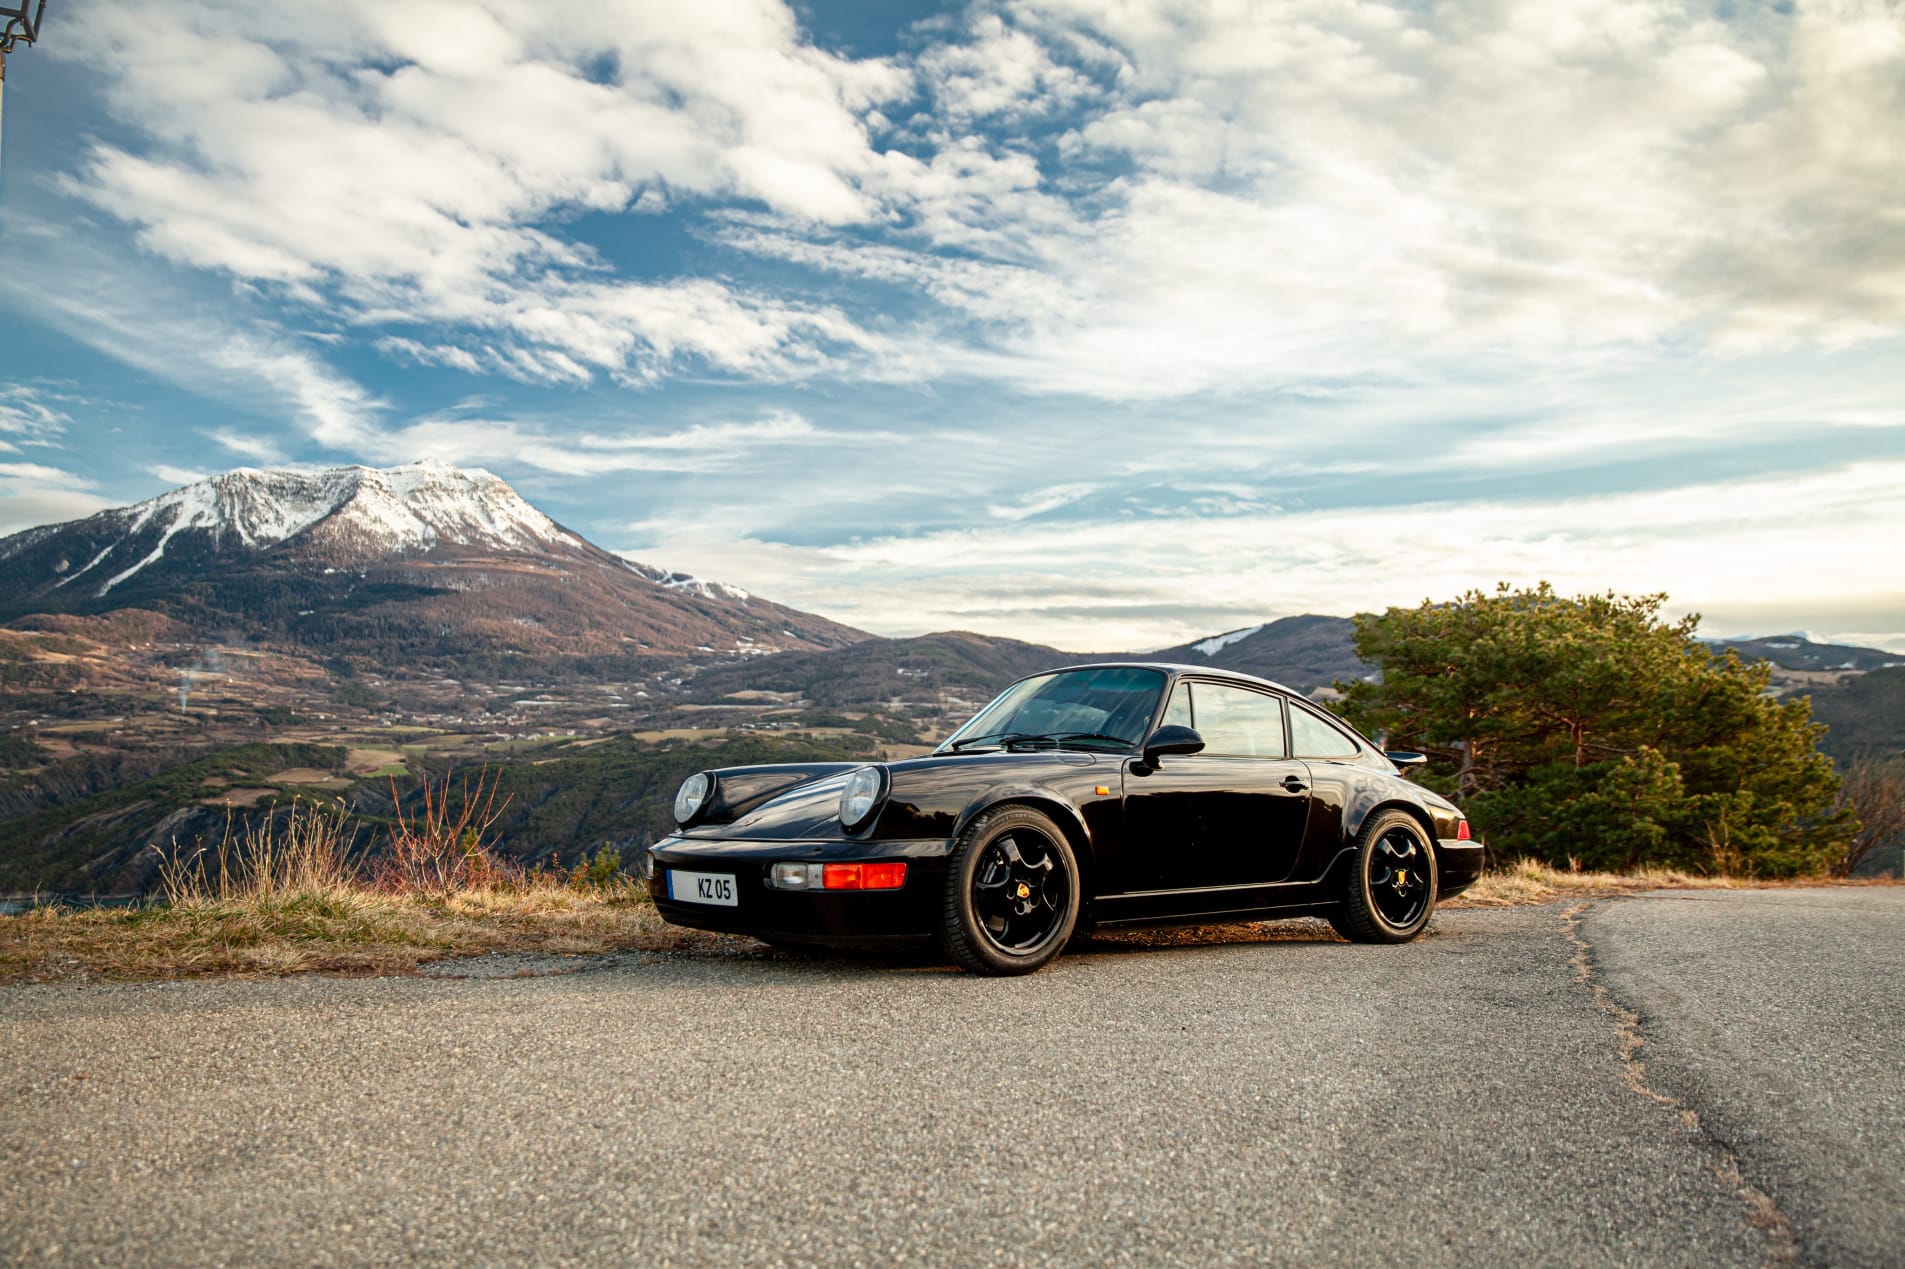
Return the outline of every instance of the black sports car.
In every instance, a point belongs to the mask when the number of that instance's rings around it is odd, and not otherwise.
[[[1322,916],[1354,942],[1400,943],[1422,932],[1438,899],[1468,888],[1482,872],[1483,852],[1456,806],[1399,775],[1419,755],[1388,754],[1290,689],[1252,677],[1178,664],[1080,665],[1015,682],[929,756],[880,764],[791,764],[721,769],[690,776],[676,798],[677,832],[654,845],[643,866],[657,910],[674,924],[747,934],[777,945],[833,945],[934,940],[958,965],[981,974],[1031,973],[1056,955],[1075,931],[1118,926]]]

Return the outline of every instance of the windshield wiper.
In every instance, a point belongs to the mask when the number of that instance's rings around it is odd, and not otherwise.
[[[1054,734],[1048,737],[1056,743],[1061,743],[1092,740],[1112,742],[1123,748],[1130,748],[1135,743],[1128,738],[1102,733],[1072,732]]]
[[[955,752],[972,745],[989,742],[1005,747],[1017,742],[1040,738],[1036,735],[1023,733],[997,733],[993,734],[962,738],[953,742],[947,747],[948,751]]]
[[[1063,744],[1080,741],[1106,741],[1128,748],[1133,742],[1125,738],[1101,733],[1072,732],[1068,733],[1009,733],[963,738],[954,742],[948,747],[950,751],[958,751],[968,746],[986,742],[994,743],[1003,748],[1040,743],[1056,748]]]

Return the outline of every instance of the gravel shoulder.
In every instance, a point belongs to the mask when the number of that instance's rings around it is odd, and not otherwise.
[[[1706,1126],[1631,1088],[1615,1021],[1579,977],[1566,907],[1444,912],[1424,940],[1403,948],[1349,946],[1315,923],[1290,923],[1175,944],[1102,939],[1024,980],[980,980],[922,962],[748,954],[613,956],[555,975],[533,960],[464,976],[28,986],[0,989],[0,1258],[58,1263],[336,1263],[465,1261],[703,1263],[1473,1263],[1758,1265],[1774,1250]],[[1622,933],[1598,927],[1611,902],[1581,924],[1599,965]]]

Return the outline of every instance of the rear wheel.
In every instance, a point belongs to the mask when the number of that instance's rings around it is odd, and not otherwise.
[[[1045,814],[1025,805],[1006,805],[978,814],[958,836],[950,862],[937,940],[948,958],[971,972],[995,976],[1026,974],[1041,968],[1061,951],[1076,925],[1080,901],[1077,863],[1062,831]]]
[[[1349,941],[1368,943],[1401,943],[1415,939],[1428,924],[1437,897],[1438,877],[1433,848],[1424,829],[1413,817],[1402,811],[1384,811],[1369,818],[1358,837],[1357,862],[1343,906],[1331,915],[1331,924]]]

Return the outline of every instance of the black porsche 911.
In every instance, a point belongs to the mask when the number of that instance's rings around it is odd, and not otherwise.
[[[1419,755],[1388,754],[1290,689],[1254,677],[1182,665],[1117,663],[1066,668],[1017,681],[927,757],[873,764],[787,764],[719,769],[690,776],[675,799],[676,832],[654,845],[643,866],[658,912],[675,924],[750,935],[778,946],[932,941],[968,971],[997,975],[1029,973],[1050,961],[1076,932],[1099,928],[1321,915],[1353,942],[1404,943],[1423,931],[1438,899],[1463,891],[1480,876],[1484,854],[1455,805],[1400,776]]]

